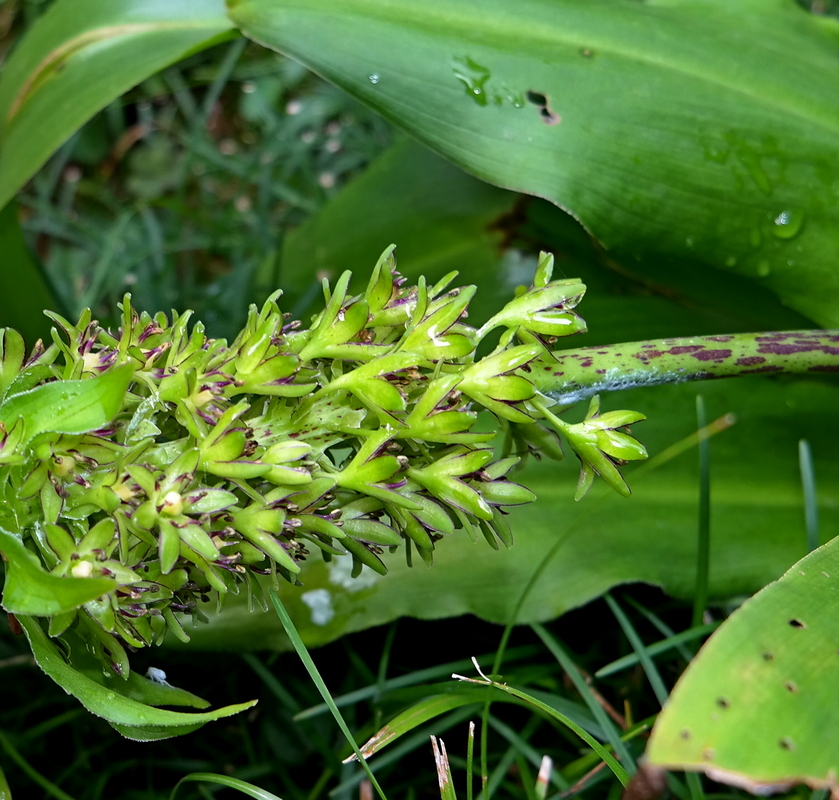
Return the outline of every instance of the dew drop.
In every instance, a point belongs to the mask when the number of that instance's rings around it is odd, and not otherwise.
[[[379,74],[375,73],[371,73],[368,77],[370,83],[374,85],[379,83],[380,78]]]
[[[764,278],[769,276],[771,272],[771,268],[769,262],[765,260],[761,260],[757,266],[757,276]]]
[[[803,212],[792,210],[785,210],[780,212],[774,220],[773,234],[777,237],[783,239],[790,239],[795,237],[800,231],[803,225],[804,217]]]

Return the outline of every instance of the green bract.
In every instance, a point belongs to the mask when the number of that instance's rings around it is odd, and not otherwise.
[[[496,458],[488,442],[495,434],[473,432],[479,411],[486,409],[522,448],[562,456],[556,436],[539,424],[552,402],[528,379],[532,362],[552,358],[544,337],[585,328],[572,311],[585,289],[578,281],[551,282],[551,258],[543,255],[536,281],[479,331],[462,322],[476,287],[448,288],[452,274],[435,286],[408,287],[396,272],[391,248],[379,259],[364,296],[348,296],[349,272],[340,277],[333,291],[324,283],[326,306],[307,329],[283,316],[274,294],[260,310],[252,306],[245,328],[233,342],[208,339],[200,322],[189,328],[190,315],[137,314],[124,298],[121,329],[113,334],[100,328],[87,310],[75,325],[54,314],[53,345],[38,345],[26,361],[21,336],[7,330],[0,339],[0,493],[0,546],[8,562],[3,602],[7,612],[48,619],[48,635],[80,638],[107,673],[130,677],[128,651],[161,641],[167,632],[187,640],[178,615],[202,616],[198,606],[212,594],[262,591],[255,574],[295,581],[301,562],[316,550],[326,559],[350,553],[357,574],[364,565],[383,573],[382,550],[404,544],[409,563],[414,552],[430,564],[436,542],[460,529],[495,546],[513,541],[504,508],[530,502],[534,495],[506,477],[519,458]],[[614,429],[643,417],[633,412],[613,412],[563,430],[589,477],[594,469],[621,491],[625,488],[611,461],[641,457],[644,449]],[[475,352],[484,335],[499,326],[506,329],[493,353],[479,360]]]

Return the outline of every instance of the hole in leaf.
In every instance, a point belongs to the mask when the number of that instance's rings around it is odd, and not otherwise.
[[[787,690],[791,693],[795,693],[799,690],[797,684],[792,681],[787,681],[784,685]]]
[[[548,108],[549,100],[547,96],[541,93],[528,90],[526,96],[527,101],[539,107],[540,116],[543,122],[549,125],[555,125],[561,123],[561,117]]]
[[[793,741],[788,737],[784,737],[779,741],[779,745],[783,750],[791,751],[795,749],[795,745]]]
[[[716,703],[720,708],[727,709],[730,707],[730,701],[725,697],[719,697],[716,701]]]
[[[798,619],[794,618],[789,620],[789,625],[797,629],[803,629],[807,627],[805,623]]]
[[[540,109],[540,115],[543,121],[544,122],[549,125],[556,125],[561,122],[561,118],[556,114],[545,107]]]

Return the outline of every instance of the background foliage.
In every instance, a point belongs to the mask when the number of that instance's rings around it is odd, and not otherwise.
[[[48,4],[8,1],[0,7],[5,49],[21,44],[1,74],[0,202],[18,196],[1,214],[3,319],[33,337],[47,330],[37,311],[48,304],[72,314],[89,305],[106,322],[126,289],[141,309],[194,308],[216,336],[232,335],[249,304],[282,285],[285,309],[304,318],[319,294],[318,278],[351,267],[360,284],[382,249],[395,240],[401,272],[434,280],[454,267],[479,288],[474,314],[486,314],[529,278],[540,247],[556,252],[561,270],[590,286],[581,310],[592,332],[574,346],[653,337],[837,324],[836,233],[837,22],[788,2],[595,4],[531,2],[510,10],[504,2],[389,5],[262,2],[215,3],[137,3],[136,28],[111,37],[100,34],[124,12],[123,4],[55,3],[37,37],[20,38]],[[645,581],[688,601],[696,584],[697,466],[690,450],[633,479],[634,498],[595,497],[574,505],[575,464],[531,463],[523,477],[540,502],[516,513],[517,544],[504,554],[449,540],[430,570],[393,566],[386,579],[353,583],[319,564],[283,596],[307,643],[318,644],[404,616],[431,618],[470,613],[494,623],[549,621],[623,583]],[[190,770],[226,771],[301,798],[341,784],[338,795],[354,793],[358,772],[338,764],[336,732],[323,716],[292,726],[289,715],[318,702],[291,658],[216,654],[211,660],[167,649],[156,658],[181,685],[223,705],[253,697],[252,670],[263,680],[260,707],[195,737],[131,749],[43,684],[15,638],[3,637],[0,661],[32,700],[2,712],[4,767],[13,788],[48,779],[73,796],[156,796]],[[696,430],[695,395],[703,393],[711,420],[733,412],[739,421],[712,441],[711,592],[718,603],[753,594],[807,552],[797,441],[812,441],[823,542],[836,535],[836,381],[755,379],[630,392],[619,403],[648,413],[642,437],[655,457]],[[500,629],[470,617],[434,624],[407,621],[342,640],[315,654],[338,691],[368,687],[350,713],[360,737],[421,695],[403,687],[470,668],[449,663],[495,649]],[[515,793],[535,784],[536,753],[550,751],[558,764],[555,789],[567,788],[595,765],[564,732],[540,717],[507,707],[493,716],[493,791]],[[547,693],[605,741],[608,734],[529,628],[515,633],[504,679]],[[592,672],[631,650],[603,601],[564,617],[549,628]],[[193,636],[195,646],[235,652],[255,646],[285,649],[287,640],[275,618],[232,608]],[[620,601],[647,641],[690,627],[687,607],[642,587]],[[660,701],[637,666],[597,684],[626,725],[656,713]],[[393,795],[434,790],[429,757],[423,752],[411,779],[404,747],[396,760],[378,762]],[[468,707],[450,711],[433,729],[464,741]],[[330,79],[340,91],[297,64],[235,34],[233,24]],[[484,180],[509,188],[489,186],[403,136],[382,116]],[[324,623],[310,593],[327,590],[332,617]],[[513,193],[510,188],[547,198],[572,211],[600,241],[548,201]],[[702,796],[691,781],[670,784],[675,796]],[[60,767],[32,774],[55,751],[67,753]],[[662,687],[673,682],[685,661],[666,662]],[[544,568],[520,607],[521,592],[544,561]],[[596,785],[581,796],[600,797],[612,790]],[[391,675],[406,679],[401,689],[387,686]],[[207,791],[186,785],[179,797]]]

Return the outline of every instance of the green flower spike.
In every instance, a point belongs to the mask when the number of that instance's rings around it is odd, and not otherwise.
[[[208,338],[199,322],[190,328],[190,316],[137,313],[125,296],[120,330],[103,331],[86,310],[75,325],[54,314],[53,344],[26,357],[22,339],[14,331],[0,331],[0,542],[8,559],[4,604],[13,612],[48,619],[50,636],[78,635],[109,672],[128,677],[128,651],[158,642],[168,633],[185,642],[182,618],[204,619],[199,607],[211,598],[245,590],[250,604],[263,603],[261,576],[305,581],[300,564],[312,555],[351,557],[355,575],[365,566],[384,574],[383,551],[403,545],[409,564],[414,551],[430,565],[437,543],[461,530],[496,547],[513,543],[507,509],[533,500],[533,494],[507,477],[520,460],[507,452],[498,461],[489,444],[494,434],[473,431],[480,413],[493,415],[524,451],[562,457],[558,439],[540,420],[556,426],[583,463],[580,495],[597,472],[621,493],[628,491],[615,464],[644,456],[643,447],[616,429],[643,418],[632,412],[600,413],[596,403],[583,423],[570,426],[554,416],[532,382],[537,366],[551,361],[548,339],[585,329],[573,310],[585,290],[578,281],[551,281],[552,259],[543,255],[533,283],[478,331],[464,323],[475,286],[450,288],[454,273],[429,287],[422,278],[412,287],[397,273],[391,247],[378,262],[363,295],[349,295],[350,273],[324,289],[326,306],[309,328],[285,318],[276,292],[259,308],[251,306],[245,327],[232,343]],[[493,354],[478,360],[475,348],[496,327],[506,328]]]

